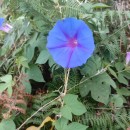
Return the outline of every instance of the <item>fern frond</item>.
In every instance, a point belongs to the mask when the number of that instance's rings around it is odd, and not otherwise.
[[[20,125],[20,121],[22,123],[26,119],[32,115],[34,113],[41,107],[52,100],[56,97],[57,97],[57,94],[55,93],[51,93],[49,94],[48,92],[48,94],[40,96],[39,95],[33,100],[31,108],[28,108],[27,111],[26,115],[21,115],[21,114],[17,116],[16,124]],[[38,112],[37,111],[37,115],[36,113],[35,116],[30,119],[26,124],[32,124],[32,123],[36,125],[40,125],[43,120],[48,116],[50,116],[55,113],[57,112],[57,106],[60,104],[58,103],[60,102],[56,101],[54,102],[48,106],[44,108],[43,112],[42,110]]]
[[[65,3],[65,5],[61,6],[61,12],[64,18],[65,17],[75,17],[79,16],[79,15],[84,13],[85,12],[82,6],[81,7],[82,3],[77,0],[67,0]]]
[[[96,112],[92,107],[90,112],[90,110],[86,110],[88,111],[80,118],[82,123],[87,125],[91,126],[92,130],[98,130],[96,129],[102,130],[106,129],[113,130],[123,129],[124,130],[129,127],[129,122],[130,120],[127,118],[129,117],[127,111],[124,109],[116,110],[118,111],[114,114],[110,112],[112,111],[100,111]]]

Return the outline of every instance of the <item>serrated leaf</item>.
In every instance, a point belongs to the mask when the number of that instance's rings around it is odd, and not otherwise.
[[[86,112],[86,108],[85,107],[82,103],[77,100],[78,96],[76,95],[71,94],[67,94],[63,99],[66,105],[74,115],[81,115]]]
[[[42,50],[40,53],[40,54],[37,59],[36,63],[41,64],[42,64],[46,63],[50,56],[49,52],[46,50]]]
[[[61,109],[61,115],[65,118],[72,121],[72,115],[71,111],[69,107],[68,108],[66,104],[65,107],[64,105]]]
[[[38,82],[45,82],[45,81],[41,72],[38,66],[33,64],[34,65],[30,65],[30,67],[27,71],[28,77],[30,79],[32,79]]]
[[[9,119],[10,120],[2,120],[2,122],[0,124],[0,130],[16,130],[16,128],[15,124],[13,120]]]

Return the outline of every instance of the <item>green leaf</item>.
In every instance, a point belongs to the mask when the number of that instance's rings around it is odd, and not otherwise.
[[[9,85],[5,83],[0,83],[0,93],[1,93],[9,87]],[[11,85],[10,84],[10,86],[11,86]]]
[[[117,75],[115,71],[109,67],[108,68],[109,72],[116,78],[117,78]]]
[[[130,90],[126,88],[120,88],[122,89],[117,88],[116,90],[119,95],[130,96]]]
[[[13,120],[9,119],[10,120],[2,120],[2,122],[0,124],[0,130],[16,130],[16,128],[15,124]]]
[[[65,130],[67,126],[68,120],[62,117],[63,118],[58,119],[55,123],[55,126],[57,130]]]
[[[84,83],[81,83],[80,88],[79,86],[80,93],[82,97],[86,96],[89,92],[91,92],[92,98],[95,100],[103,103],[106,104],[108,103],[110,92],[111,94],[111,90],[110,86],[113,86],[113,88],[116,88],[116,84],[115,83],[111,78],[105,71],[104,73],[96,76],[90,79],[86,80],[86,78],[83,78],[81,82],[82,82]],[[84,82],[82,81],[86,81]]]
[[[102,8],[106,8],[111,7],[103,3],[95,3],[97,4],[93,4],[92,7],[93,8],[100,8],[98,9]]]
[[[31,38],[31,39],[28,40],[27,44],[30,44],[32,46],[36,46],[37,36],[38,38],[38,33],[36,31]]]
[[[44,37],[42,33],[41,33],[38,38],[37,40],[37,44],[36,42],[38,48],[40,52],[46,48],[47,39],[45,35]]]
[[[9,87],[8,87],[7,91],[10,97],[12,95],[13,89],[12,91],[12,86],[11,86]]]
[[[115,64],[115,66],[117,70],[118,71],[120,71],[124,68],[124,64],[120,62],[119,62]]]
[[[128,79],[130,79],[130,72],[129,71],[125,71],[121,73],[121,75],[122,73],[124,77]]]
[[[25,56],[27,57],[28,61],[28,63],[31,61],[34,55],[35,46],[27,45],[25,48],[25,54],[26,52]]]
[[[64,105],[61,109],[61,115],[65,118],[72,121],[72,115],[71,111],[69,107],[68,108],[66,104],[65,107]]]
[[[105,84],[100,84],[96,87],[92,87],[91,90],[91,95],[94,100],[101,102],[105,104],[107,104],[109,99],[109,96],[111,92],[111,89],[109,85],[104,83]]]
[[[0,56],[6,55],[6,54],[9,50],[9,46],[4,46],[0,48]]]
[[[39,50],[43,48],[41,46],[39,47],[40,42],[42,46],[43,45],[43,41],[44,37],[42,35],[41,39],[38,35],[38,33],[34,33],[34,34],[30,40],[28,40],[26,45],[24,49],[24,54],[26,58],[27,56],[28,62],[28,63],[33,59],[35,51],[35,48],[38,47],[39,49]]]
[[[46,63],[50,56],[49,52],[46,50],[42,50],[40,53],[40,54],[37,59],[36,63],[41,64],[42,64]]]
[[[91,11],[92,9],[92,3],[90,2],[85,2],[87,3],[83,2],[85,3],[81,5],[86,11]],[[84,14],[82,15],[87,15],[88,16],[90,14]]]
[[[6,88],[7,90],[9,95],[11,96],[12,94],[12,86],[14,83],[12,79],[12,75],[6,75],[2,77],[0,77],[0,80],[5,83],[0,83],[0,92],[3,92]]]
[[[89,127],[76,122],[71,122],[73,123],[69,124],[65,130],[85,130]]]
[[[74,115],[81,115],[86,112],[86,108],[85,107],[82,103],[77,100],[78,96],[76,95],[71,94],[67,94],[63,99],[66,105]]]
[[[16,60],[16,62],[19,68],[22,64],[23,67],[29,68],[28,63],[28,62],[27,58],[23,57],[24,56],[19,56]]]
[[[88,127],[79,123],[75,122],[73,122],[68,125],[66,124],[68,124],[68,120],[62,117],[55,122],[55,126],[56,130],[86,130],[87,127],[88,129]]]
[[[96,55],[97,56],[92,56],[87,62],[83,68],[82,67],[81,72],[83,75],[87,75],[91,76],[97,73],[97,71],[101,69],[101,58],[100,57]]]
[[[32,88],[32,87],[28,78],[26,76],[26,80],[25,78],[21,80],[21,81],[25,88],[25,92],[31,94]]]
[[[59,1],[60,0],[52,0],[56,5]]]
[[[116,94],[112,96],[114,97],[111,98],[111,102],[115,104],[113,105],[116,107],[122,107],[123,105],[123,99],[120,95]]]
[[[51,68],[55,63],[55,62],[51,56],[49,58],[49,62],[48,63]]]
[[[122,84],[128,85],[128,81],[125,79],[123,74],[121,73],[119,73],[118,76],[118,78],[117,78],[120,83],[124,83]]]
[[[124,63],[117,62],[115,65],[116,69],[118,72],[117,80],[121,83],[127,85],[128,85],[128,80],[126,79],[130,79],[130,73],[126,71],[124,71],[124,67],[125,69]]]
[[[40,70],[38,66],[33,64],[33,65],[28,66],[31,68],[27,69],[27,72],[29,79],[32,79],[38,82],[45,82],[45,81]]]

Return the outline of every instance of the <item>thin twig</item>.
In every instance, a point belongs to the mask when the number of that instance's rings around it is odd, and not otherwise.
[[[102,69],[103,71],[98,72],[95,74],[86,79],[75,85],[67,91],[70,91],[78,86],[92,78],[105,72],[106,72],[108,67],[111,66],[110,64],[108,65],[104,68]],[[119,73],[120,73],[130,70],[130,69],[125,69],[121,71],[116,72]]]
[[[97,108],[89,107],[91,108],[97,110],[95,109],[100,110],[117,110],[126,108],[126,109],[130,107],[128,106],[124,106],[122,107],[118,107],[110,108],[98,107]]]
[[[70,91],[76,87],[80,85],[90,79],[94,77],[103,73],[107,71],[107,69],[110,65],[111,64],[108,65],[99,72],[98,72],[95,74],[84,80],[74,86],[67,91]]]

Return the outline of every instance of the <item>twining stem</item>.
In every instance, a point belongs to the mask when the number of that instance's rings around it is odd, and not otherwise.
[[[67,92],[68,80],[70,71],[70,67],[69,69],[65,70],[65,76],[64,89],[64,94],[65,96]]]

